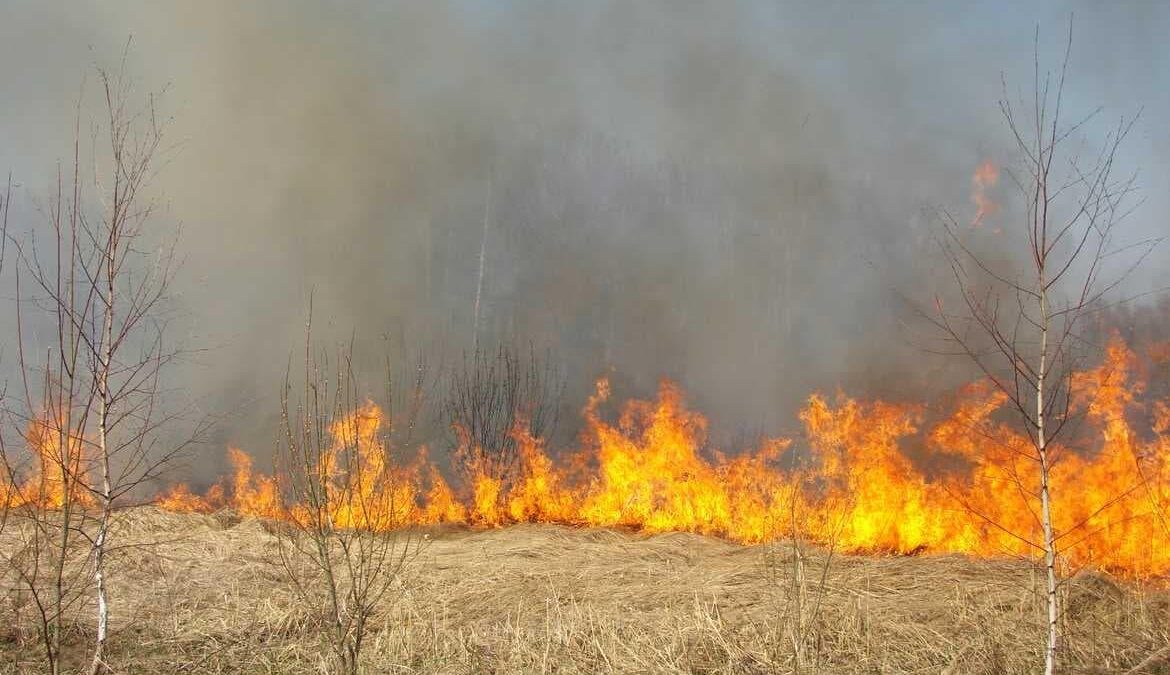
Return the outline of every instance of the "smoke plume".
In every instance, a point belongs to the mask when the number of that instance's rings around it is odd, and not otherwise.
[[[1170,67],[1157,26],[1170,25],[1167,8],[1141,3],[1085,2],[942,9],[937,3],[630,3],[260,2],[136,3],[9,3],[0,31],[1,165],[19,183],[14,218],[36,219],[36,199],[47,194],[55,158],[67,155],[78,89],[92,64],[116,65],[130,36],[126,67],[145,92],[165,87],[171,147],[154,186],[167,205],[162,224],[181,223],[185,265],[174,289],[179,340],[202,351],[180,370],[178,384],[211,413],[226,416],[219,432],[224,442],[266,444],[288,360],[301,343],[310,295],[323,339],[357,337],[372,350],[427,351],[433,363],[450,365],[474,345],[504,342],[552,350],[568,377],[567,406],[580,407],[594,377],[613,371],[616,385],[646,396],[661,376],[678,379],[723,435],[791,430],[794,408],[812,390],[844,388],[895,396],[918,392],[943,367],[917,350],[898,296],[926,297],[939,274],[933,208],[948,208],[961,221],[1011,229],[1019,212],[1008,179],[980,183],[979,203],[972,203],[972,177],[985,162],[1010,167],[1012,144],[997,107],[1003,74],[1011,96],[1030,87],[1034,29],[1040,24],[1039,56],[1050,65],[1058,64],[1070,10],[1076,13],[1068,106],[1080,114],[1104,105],[1103,123],[1145,107],[1123,162],[1142,169],[1146,203],[1127,224],[1136,238],[1165,231],[1170,205]],[[1163,251],[1130,283],[1138,292],[1169,284]]]

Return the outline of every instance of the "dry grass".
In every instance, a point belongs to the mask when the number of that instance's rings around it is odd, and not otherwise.
[[[365,655],[368,673],[772,673],[803,672],[858,673],[1035,673],[1042,653],[1040,581],[1027,564],[956,557],[834,557],[822,589],[823,552],[807,552],[805,596],[821,602],[815,616],[807,603],[800,617],[794,616],[791,556],[785,547],[746,547],[686,533],[648,536],[605,530],[581,530],[557,526],[517,526],[493,531],[436,529],[402,580],[401,592],[375,618]],[[318,616],[299,605],[277,562],[276,539],[262,522],[219,516],[178,515],[144,507],[122,515],[118,540],[153,544],[121,550],[111,565],[114,633],[108,659],[123,673],[320,673],[328,652],[317,639]],[[1085,573],[1068,584],[1067,648],[1062,656],[1072,672],[1124,672],[1170,642],[1170,593]],[[0,672],[37,672],[35,634],[8,602],[0,629]],[[807,624],[805,647],[798,663],[790,636],[796,618]],[[1147,672],[1170,672],[1166,665],[1154,663]],[[84,628],[76,629],[74,640],[89,640]],[[0,546],[12,546],[11,528]]]

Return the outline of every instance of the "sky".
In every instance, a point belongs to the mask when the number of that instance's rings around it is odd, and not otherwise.
[[[1046,70],[1060,66],[1071,19],[1073,38],[1065,102],[1071,117],[1102,110],[1075,140],[1090,148],[1119,119],[1141,114],[1117,162],[1124,172],[1139,171],[1142,204],[1124,226],[1134,240],[1170,231],[1170,6],[1154,2],[487,2],[0,2],[0,170],[13,176],[12,233],[24,237],[43,223],[58,160],[69,155],[78,100],[87,124],[96,113],[95,67],[117,68],[123,57],[138,101],[159,90],[168,133],[152,189],[161,234],[181,228],[182,269],[172,288],[168,327],[192,356],[173,375],[174,388],[218,420],[213,444],[270,441],[285,369],[301,342],[310,295],[321,340],[356,338],[367,352],[426,353],[437,368],[452,367],[472,345],[516,344],[547,351],[564,372],[568,415],[582,405],[595,377],[608,374],[624,394],[649,397],[662,376],[678,380],[722,435],[790,432],[799,403],[814,390],[917,397],[947,364],[923,355],[902,297],[929,298],[943,262],[932,242],[940,209],[964,221],[973,217],[972,175],[983,161],[1007,168],[1019,164],[998,101],[1021,101],[1031,90],[1035,55]],[[1170,253],[1159,249],[1125,288],[1137,294],[1170,285]],[[1018,200],[1004,179],[987,193],[1000,207],[985,226],[1009,230],[1019,222]],[[0,275],[0,294],[10,305],[15,292],[9,263]],[[0,327],[13,336],[10,310]]]

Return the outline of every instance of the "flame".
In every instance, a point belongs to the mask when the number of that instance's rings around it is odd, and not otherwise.
[[[155,502],[159,507],[170,511],[204,513],[211,513],[214,509],[210,500],[192,492],[186,484],[176,484],[167,489]]]
[[[278,518],[283,515],[278,494],[276,482],[273,477],[254,473],[252,457],[238,448],[230,447],[228,451],[229,460],[234,470],[231,483],[232,489],[232,506],[239,514],[264,518]]]
[[[998,210],[998,205],[987,195],[988,191],[998,183],[999,169],[992,161],[986,160],[978,166],[972,177],[971,199],[977,210],[972,222],[972,227],[978,227],[987,216],[994,215]]]
[[[584,428],[576,447],[553,454],[524,422],[511,431],[519,461],[509,476],[472,465],[467,485],[454,489],[422,450],[412,459],[397,462],[387,437],[389,423],[380,407],[368,402],[330,427],[331,444],[317,459],[316,476],[329,487],[321,515],[335,526],[386,530],[413,524],[459,523],[486,528],[525,522],[627,527],[649,532],[692,531],[752,544],[790,535],[816,540],[848,552],[961,553],[982,556],[1036,556],[1041,528],[1036,516],[1038,471],[1028,438],[1007,424],[1008,399],[986,381],[973,382],[947,398],[926,405],[813,394],[797,417],[803,432],[791,438],[764,439],[755,450],[729,458],[707,446],[708,419],[687,407],[681,387],[664,381],[652,401],[626,401],[615,421],[601,414],[611,390],[603,379],[583,410]],[[1053,449],[1052,481],[1058,545],[1066,562],[1144,578],[1170,576],[1170,401],[1149,396],[1145,378],[1167,349],[1157,344],[1141,356],[1115,335],[1099,365],[1074,375],[1071,401],[1083,422]],[[201,495],[177,484],[156,499],[161,508],[205,513],[225,506],[255,517],[296,520],[316,517],[305,503],[287,503],[279,476],[255,472],[251,457],[237,448],[227,450],[233,472]],[[50,470],[54,463],[42,461],[18,487],[0,485],[0,494],[54,506],[62,488]],[[42,422],[27,434],[34,457],[53,458],[55,437]],[[461,447],[457,457],[488,457],[481,448]]]
[[[519,478],[508,494],[506,509],[508,519],[514,522],[564,522],[573,520],[576,516],[576,507],[573,493],[566,488],[566,479],[563,472],[557,468],[544,452],[542,441],[532,435],[526,424],[521,424],[512,432],[520,452],[521,466]]]
[[[462,503],[458,501],[453,491],[437,468],[433,466],[428,466],[428,477],[430,481],[430,488],[426,495],[425,502],[426,506],[421,512],[420,523],[425,524],[450,523],[461,523],[467,520],[467,510]]]
[[[88,446],[83,437],[71,429],[68,420],[53,422],[53,416],[47,413],[28,424],[24,437],[31,459],[28,469],[20,479],[15,475],[14,466],[7,465],[11,473],[0,478],[0,505],[10,508],[29,506],[54,510],[62,509],[68,502],[71,506],[88,507],[96,503],[90,488]]]

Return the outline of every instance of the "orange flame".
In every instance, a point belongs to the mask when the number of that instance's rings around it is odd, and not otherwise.
[[[524,423],[511,432],[520,456],[515,474],[496,478],[476,469],[463,494],[453,489],[424,453],[403,465],[395,465],[380,432],[388,422],[378,407],[370,402],[331,428],[335,444],[318,468],[332,480],[350,474],[355,491],[328,504],[328,516],[336,526],[387,529],[413,524],[460,523],[489,528],[522,521],[629,527],[649,532],[686,531],[716,535],[748,543],[795,535],[825,542],[849,552],[962,553],[984,556],[1034,556],[1041,533],[1036,514],[1037,465],[1030,457],[1030,441],[1003,421],[1007,398],[986,382],[975,382],[959,391],[952,402],[917,405],[812,395],[798,417],[805,431],[800,439],[767,439],[755,451],[732,458],[707,449],[707,418],[687,408],[680,387],[664,381],[654,401],[627,401],[615,423],[604,419],[600,409],[610,392],[604,379],[583,411],[585,427],[578,447],[554,457]],[[1170,536],[1166,509],[1170,501],[1170,400],[1147,400],[1137,353],[1114,337],[1101,364],[1073,378],[1073,405],[1083,412],[1083,428],[1054,449],[1053,483],[1058,544],[1067,562],[1145,578],[1170,575]],[[254,472],[250,456],[233,448],[228,453],[235,472],[202,497],[179,485],[159,498],[161,507],[184,511],[205,511],[228,505],[243,514],[269,518],[304,518],[304,504],[282,504],[276,478]],[[922,457],[911,461],[911,443]]]
[[[177,484],[172,486],[156,499],[156,505],[165,510],[181,512],[210,513],[215,509],[208,498],[193,493],[186,484]]]
[[[69,428],[68,422],[52,422],[52,416],[47,414],[30,422],[24,436],[32,460],[20,481],[13,475],[0,476],[0,505],[12,508],[26,506],[56,510],[64,507],[66,503],[83,508],[95,504],[94,494],[89,489],[90,481],[87,443],[81,436]]]
[[[977,209],[976,214],[972,222],[972,227],[979,226],[987,216],[994,215],[998,210],[998,205],[986,193],[997,184],[999,176],[999,170],[992,161],[986,160],[979,165],[973,175],[972,184],[971,199]]]

